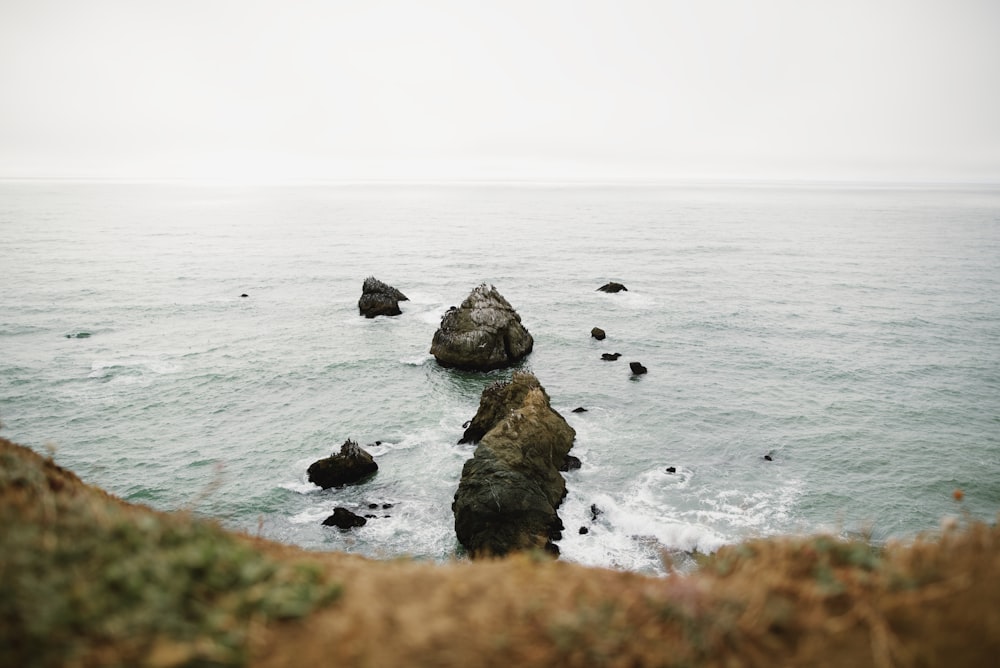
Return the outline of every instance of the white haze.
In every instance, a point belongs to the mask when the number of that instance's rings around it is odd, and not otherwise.
[[[408,178],[771,178],[999,181],[1000,170],[1000,3],[993,0],[850,0],[826,3],[796,0],[466,2],[286,1],[3,0],[0,4],[0,177],[171,177],[245,180]]]

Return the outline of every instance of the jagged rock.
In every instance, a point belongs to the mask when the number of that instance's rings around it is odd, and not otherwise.
[[[472,556],[498,556],[517,550],[540,548],[558,555],[558,549],[552,541],[559,538],[564,527],[556,511],[566,493],[565,481],[558,470],[573,444],[575,432],[558,413],[551,408],[549,397],[533,375],[516,372],[510,382],[491,386],[484,391],[480,411],[472,421],[474,425],[489,425],[472,457],[464,465],[461,480],[452,505],[458,540]]]
[[[622,355],[619,353],[602,353],[601,359],[607,361],[616,361]]]
[[[335,526],[344,531],[351,528],[364,526],[367,522],[366,518],[358,515],[342,507],[336,507],[331,515],[321,523],[325,526]]]
[[[371,455],[360,447],[356,442],[349,439],[341,447],[340,453],[317,461],[310,465],[307,471],[309,481],[326,489],[362,481],[377,472],[378,466]]]
[[[401,311],[398,305],[398,301],[408,301],[407,297],[400,291],[371,276],[364,280],[363,293],[358,303],[360,314],[368,318],[373,318],[380,315],[391,316],[400,315]]]
[[[591,331],[591,336],[598,340],[603,340],[606,338],[606,334],[604,330],[595,326]]]
[[[637,362],[630,362],[629,366],[633,374],[637,375],[646,374],[648,370],[641,363]]]
[[[520,317],[494,287],[483,284],[473,290],[458,308],[453,307],[444,314],[439,328],[434,335],[430,352],[442,366],[477,371],[485,371],[511,366],[529,354],[533,346],[533,338],[521,323]]]
[[[485,388],[481,395],[479,407],[474,417],[466,423],[466,429],[458,443],[478,443],[488,432],[507,418],[513,409],[523,404],[528,393],[541,387],[536,378],[529,373],[515,373],[511,381],[496,381]]]
[[[616,293],[622,291],[628,291],[626,287],[623,284],[615,282],[609,282],[596,290],[608,293]]]

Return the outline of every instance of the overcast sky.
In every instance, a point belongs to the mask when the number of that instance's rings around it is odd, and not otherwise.
[[[897,0],[501,1],[245,0],[230,2],[203,0],[0,0],[0,176],[293,178],[602,177],[1000,180],[1000,0]]]

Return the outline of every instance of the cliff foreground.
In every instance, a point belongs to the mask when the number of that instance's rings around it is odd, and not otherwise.
[[[494,560],[439,565],[408,560],[375,561],[337,553],[314,553],[228,531],[183,513],[162,513],[121,501],[30,450],[0,438],[0,665],[37,666],[149,665],[282,666],[302,665],[397,666],[804,666],[989,665],[1000,652],[1000,529],[980,523],[961,522],[937,536],[877,550],[863,541],[846,542],[827,536],[758,540],[724,548],[704,562],[695,574],[655,578],[558,562],[539,553]]]

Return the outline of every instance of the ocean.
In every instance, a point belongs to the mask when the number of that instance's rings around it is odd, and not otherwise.
[[[382,183],[245,186],[122,182],[0,181],[0,435],[52,456],[86,480],[130,501],[217,518],[224,526],[311,549],[444,561],[460,558],[450,505],[471,446],[457,444],[485,386],[512,372],[468,373],[439,367],[428,352],[441,315],[481,283],[493,284],[517,311],[536,343],[520,368],[535,374],[576,434],[574,450],[583,468],[567,473],[562,560],[660,575],[665,552],[678,559],[752,537],[821,532],[906,540],[954,515],[995,521],[1000,500],[1000,187],[680,183]],[[376,477],[359,486],[324,491],[306,481],[307,465],[334,452],[350,437],[372,453],[380,467]],[[407,294],[401,317],[364,319],[356,308],[364,279],[371,274]],[[376,517],[349,533],[320,525],[336,505]],[[628,290],[608,295],[596,289],[612,279]],[[628,362],[641,361],[649,374],[633,378]],[[608,332],[603,342],[589,336],[593,326]],[[604,351],[623,354],[615,363],[601,360]]]

